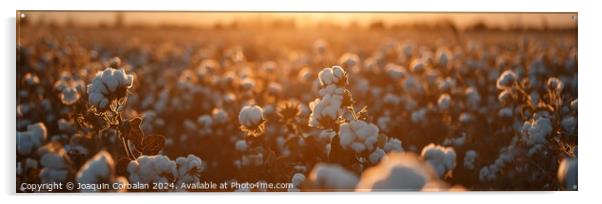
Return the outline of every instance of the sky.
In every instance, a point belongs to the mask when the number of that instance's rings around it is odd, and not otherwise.
[[[365,26],[376,20],[380,20],[386,25],[396,24],[431,23],[445,19],[452,20],[458,27],[463,28],[474,24],[480,21],[490,26],[505,28],[518,25],[525,27],[543,27],[544,23],[551,27],[576,27],[576,13],[425,13],[309,13],[305,12],[297,13],[290,12],[286,13],[261,12],[135,12],[121,12],[126,25],[136,24],[157,25],[168,24],[190,26],[211,26],[217,23],[226,24],[233,22],[267,22],[273,20],[293,20],[299,27],[316,25],[321,22],[325,22],[343,25],[348,25],[353,22],[361,26]],[[28,18],[33,22],[45,21],[60,24],[70,21],[79,24],[97,24],[101,23],[112,24],[116,18],[116,12],[94,11],[79,12],[65,11],[25,11],[20,13],[22,17]]]

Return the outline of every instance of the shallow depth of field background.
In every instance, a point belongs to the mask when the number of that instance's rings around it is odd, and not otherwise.
[[[19,19],[17,46],[17,131],[26,131],[28,125],[43,122],[47,130],[47,138],[39,147],[53,141],[63,147],[70,166],[67,176],[53,179],[73,181],[83,164],[103,149],[117,162],[126,155],[115,135],[102,135],[76,127],[76,110],[63,102],[55,84],[67,75],[88,84],[118,57],[125,72],[134,76],[133,86],[128,90],[124,118],[143,118],[140,126],[145,135],[163,135],[166,143],[159,153],[173,160],[192,154],[201,159],[203,166],[199,181],[223,182],[235,180],[241,182],[295,183],[294,189],[272,189],[268,191],[338,190],[326,185],[317,185],[310,175],[318,163],[337,164],[361,180],[364,170],[378,165],[383,156],[372,156],[372,151],[355,154],[361,161],[335,162],[330,158],[331,140],[323,138],[323,129],[307,126],[311,111],[309,103],[320,97],[318,74],[323,69],[339,64],[349,76],[347,90],[353,95],[356,111],[366,107],[366,121],[378,126],[380,148],[388,141],[399,139],[403,153],[413,152],[423,161],[422,149],[431,143],[454,149],[454,166],[436,179],[443,186],[467,190],[577,190],[558,177],[562,159],[577,158],[577,27],[571,14],[440,14],[380,14],[361,20],[362,13],[319,14],[313,20],[310,13],[299,14],[215,13],[197,16],[192,13],[160,13],[161,18],[152,18],[152,13],[117,13],[21,12],[26,15]],[[260,105],[265,121],[262,146],[248,144],[244,149],[239,144],[250,139],[240,127],[239,114],[246,105]],[[40,183],[45,180],[40,172],[46,167],[40,164],[41,156],[33,151],[29,154],[17,154],[17,192],[23,192],[19,182]],[[502,90],[495,85],[505,70],[512,70],[527,98],[516,97],[510,102],[500,100]],[[523,126],[542,112],[550,119],[552,130],[534,145]],[[299,115],[294,120],[296,131],[292,131],[278,113],[290,101],[298,102]],[[557,78],[563,86],[555,96],[560,98],[557,105],[550,98],[549,78]],[[114,163],[112,176],[129,179],[129,171]],[[470,165],[466,164],[465,157],[470,150],[478,155]],[[416,59],[423,60],[423,70],[414,69]],[[305,181],[297,183],[293,178],[298,173],[304,175]],[[482,172],[495,164],[497,172]],[[217,63],[215,67],[206,67],[209,60]],[[442,102],[442,95],[449,95],[450,101]],[[446,63],[441,62],[441,54],[445,55]],[[87,96],[77,99],[87,101]]]

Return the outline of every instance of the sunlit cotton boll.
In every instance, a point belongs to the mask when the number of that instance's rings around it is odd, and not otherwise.
[[[254,80],[250,78],[245,78],[240,82],[241,88],[245,91],[249,91],[254,89],[255,85],[256,84]]]
[[[194,155],[190,154],[186,157],[178,157],[175,162],[177,166],[177,170],[178,174],[176,183],[177,185],[186,184],[196,183],[200,182],[200,175],[205,169],[204,164],[201,159]]]
[[[448,63],[451,59],[452,55],[450,51],[446,48],[441,48],[437,50],[437,61],[440,66],[444,66],[444,67],[448,65]]]
[[[477,152],[473,150],[470,150],[466,152],[464,158],[464,162],[463,164],[465,169],[473,170],[475,167],[475,163],[474,165],[477,156]]]
[[[353,53],[345,53],[340,57],[338,62],[342,65],[349,68],[354,67],[359,64],[360,60],[359,56]]]
[[[77,91],[75,87],[68,87],[62,90],[62,94],[60,96],[62,102],[66,105],[70,105],[74,103],[78,100],[79,100],[80,96],[79,92]]]
[[[421,73],[425,70],[425,66],[423,60],[424,59],[419,58],[415,58],[411,63],[410,68],[413,73]]]
[[[440,90],[445,92],[450,91],[456,86],[456,82],[453,78],[449,77],[444,78],[446,79],[440,79],[437,81],[438,87]]]
[[[37,153],[40,157],[40,163],[43,168],[40,172],[39,175],[41,183],[51,183],[62,182],[66,181],[68,176],[70,172],[69,167],[70,160],[61,144],[57,142],[51,142],[38,149]]]
[[[503,105],[507,105],[512,103],[513,99],[513,97],[511,91],[509,89],[505,89],[498,95],[498,99],[501,104]]]
[[[422,161],[415,155],[411,153],[393,153],[388,155],[388,159],[382,161],[376,166],[370,168],[363,172],[360,180],[356,187],[356,191],[413,191],[422,190],[429,181],[437,180],[435,173],[429,165]]]
[[[451,104],[451,98],[449,94],[441,94],[438,100],[438,106],[439,110],[444,111],[448,110]]]
[[[376,164],[382,160],[387,158],[386,154],[384,150],[380,148],[378,148],[372,152],[368,157],[368,159],[372,164]]]
[[[229,118],[228,113],[222,109],[218,108],[214,108],[212,111],[212,117],[214,122],[218,124],[222,124],[228,122]]]
[[[429,163],[437,173],[438,177],[442,177],[447,172],[451,171],[455,168],[456,164],[456,154],[453,148],[449,147],[445,147],[437,145],[431,143],[423,148],[421,154],[425,161]]]
[[[341,107],[343,100],[343,94],[338,88],[334,89],[334,93],[328,93],[331,87],[335,86],[330,86],[320,90],[320,94],[324,94],[322,98],[315,99],[314,101],[310,102],[309,106],[311,111],[310,117],[308,122],[310,127],[319,127],[323,122],[328,121],[334,121],[337,119],[339,110]]]
[[[114,168],[115,164],[110,154],[103,150],[98,153],[93,157],[86,162],[80,169],[76,175],[76,181],[81,184],[90,184],[109,183],[113,182],[115,172]],[[82,191],[94,191],[94,189],[82,189]]]
[[[239,113],[239,120],[240,124],[248,128],[252,128],[256,127],[264,121],[263,116],[263,109],[256,105],[252,105],[254,106],[244,106]]]
[[[325,68],[321,71],[320,71],[318,75],[320,83],[323,86],[327,86],[333,84],[338,84],[345,80],[346,76],[346,72],[339,66],[334,66],[331,68]]]
[[[496,85],[498,89],[507,89],[511,87],[517,79],[517,77],[515,73],[511,70],[506,70],[501,74],[497,80]]]
[[[558,92],[558,93],[562,92],[563,88],[564,88],[564,84],[562,81],[555,77],[552,77],[547,80],[547,89],[551,91]]]
[[[147,156],[149,155],[143,155],[132,161],[128,164],[127,171],[129,174],[128,180],[132,183],[146,184],[155,183],[165,183],[172,182],[172,178],[176,178],[179,174],[177,168],[176,162],[170,160],[167,156],[161,155]]]
[[[247,142],[244,140],[237,140],[235,144],[235,149],[240,152],[245,152],[247,150],[248,146]]]
[[[127,89],[131,87],[133,83],[134,77],[130,74],[126,75],[125,71],[122,69],[107,68],[103,71],[98,72],[92,81],[92,83],[88,85],[87,90],[89,103],[97,108],[102,109],[106,109],[110,105],[111,101],[126,96]]]
[[[376,125],[367,123],[367,122],[360,120],[354,120],[347,123],[341,124],[339,129],[340,141],[341,146],[346,149],[352,149],[356,152],[362,152],[368,150],[373,150],[374,146],[377,141],[378,133],[378,128]]]
[[[565,188],[568,189],[573,190],[577,190],[578,176],[578,165],[577,158],[564,158],[560,164],[558,169],[557,176],[559,181],[564,184]]]
[[[293,187],[288,189],[288,192],[299,192],[301,187],[301,185],[305,180],[306,179],[305,175],[304,175],[300,173],[295,173],[291,179],[291,183],[293,184]]]
[[[386,65],[385,69],[387,74],[392,80],[396,81],[401,79],[406,76],[405,68],[399,65],[391,63],[390,63]]]
[[[330,164],[320,163],[315,165],[308,178],[311,183],[311,189],[307,189],[310,190],[338,191],[352,191],[356,186],[358,182],[358,177],[351,172],[335,164]]]
[[[399,139],[393,138],[390,139],[389,138],[383,147],[383,150],[388,153],[391,152],[404,152],[404,150],[402,147],[402,143]]]
[[[550,119],[543,116],[536,119],[529,120],[524,122],[522,129],[523,139],[526,140],[528,145],[543,144],[547,144],[547,136],[551,134],[553,130],[552,123]]]
[[[479,107],[481,101],[481,97],[479,93],[476,88],[472,87],[468,87],[467,89],[466,87],[465,93],[467,104],[470,107],[474,109],[475,109],[478,107]]]
[[[17,139],[17,150],[20,155],[28,155],[34,150],[41,146],[43,142],[47,139],[47,130],[44,124],[39,122],[35,124],[29,125],[27,127],[27,131],[19,132],[18,131],[16,135]]]
[[[413,112],[412,111],[411,117],[411,121],[414,123],[422,123],[426,122],[427,113],[427,109],[426,108],[422,108]]]

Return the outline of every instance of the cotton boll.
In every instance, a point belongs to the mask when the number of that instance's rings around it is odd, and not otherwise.
[[[386,159],[386,154],[384,150],[380,148],[378,148],[372,152],[369,156],[368,158],[369,158],[370,163],[375,164],[376,164],[382,160],[382,159]]]
[[[513,97],[511,91],[509,89],[505,89],[498,95],[498,99],[502,105],[506,105],[512,103],[513,99]]]
[[[384,151],[388,153],[391,152],[404,152],[404,150],[402,147],[402,143],[399,139],[393,138],[389,139],[388,139],[386,143],[385,143],[383,147]]]
[[[459,119],[460,123],[464,124],[468,124],[474,121],[474,120],[473,116],[470,113],[464,112],[460,114]]]
[[[389,125],[391,121],[391,118],[388,116],[382,116],[378,118],[377,122],[379,129],[385,132],[388,132],[389,130]]]
[[[484,166],[479,172],[479,180],[482,182],[494,181],[496,178],[496,174],[494,173],[498,171],[493,169],[489,166]]]
[[[359,65],[360,60],[359,56],[353,53],[344,53],[339,59],[339,64],[343,65],[346,67],[354,67],[357,65]]]
[[[250,166],[255,167],[263,165],[264,161],[264,157],[262,153],[256,153],[258,154],[253,154],[243,155],[241,161],[241,166],[244,167]]]
[[[103,150],[98,153],[84,164],[76,174],[76,181],[81,184],[90,184],[107,183],[112,182],[115,172],[114,168],[115,168],[114,162],[110,154]],[[82,189],[82,191],[88,191],[83,189]]]
[[[570,134],[574,133],[575,130],[577,125],[577,120],[575,117],[571,116],[567,116],[563,118],[561,122],[563,130]]]
[[[412,60],[410,67],[410,68],[413,73],[421,73],[425,70],[425,66],[423,60],[419,58],[415,58],[417,59]]]
[[[507,89],[511,87],[517,79],[517,77],[513,70],[506,70],[501,74],[497,80],[496,85],[498,89]]]
[[[249,78],[246,78],[242,80],[240,84],[242,89],[245,91],[249,91],[254,89],[255,85],[256,84],[254,80]]]
[[[466,141],[467,137],[466,133],[463,133],[462,136],[454,138],[446,138],[443,143],[445,145],[451,145],[456,147],[460,147],[464,146],[464,145]]]
[[[218,124],[222,124],[226,122],[228,122],[229,118],[228,113],[223,110],[224,109],[214,108],[212,111],[212,117],[214,122]]]
[[[39,84],[40,80],[38,76],[34,74],[30,73],[26,73],[24,76],[24,80],[27,85],[32,85]]]
[[[65,182],[69,173],[69,166],[70,161],[64,149],[60,143],[56,142],[51,142],[38,149],[37,153],[40,157],[40,163],[43,168],[39,175],[42,183],[61,182]]]
[[[411,117],[411,121],[414,123],[422,123],[426,122],[426,118],[427,110],[426,108],[422,108],[416,111],[412,112]]]
[[[413,94],[422,94],[424,90],[424,88],[421,82],[416,78],[410,75],[404,80],[403,85],[404,90],[405,90]]]
[[[79,93],[75,87],[67,87],[63,89],[60,95],[60,98],[63,104],[67,105],[71,105],[75,103],[80,98],[80,94]]]
[[[43,142],[47,139],[47,130],[45,124],[40,122],[35,124],[29,125],[27,127],[27,131],[21,132],[17,132],[17,149],[20,155],[27,155],[31,153],[35,149],[41,146]]]
[[[472,87],[468,87],[465,91],[465,93],[467,104],[470,107],[474,107],[472,108],[479,107],[481,101],[481,97],[476,88]]]
[[[177,177],[176,185],[196,183],[200,182],[200,175],[205,169],[204,164],[201,159],[194,155],[190,154],[186,157],[178,157],[175,162],[177,167],[178,176]]]
[[[299,173],[295,173],[291,179],[291,183],[293,184],[293,188],[289,188],[288,191],[289,192],[299,192],[300,188],[301,188],[301,184],[305,181],[306,177],[303,174]]]
[[[244,106],[241,110],[239,114],[239,120],[240,124],[248,128],[256,127],[257,126],[264,121],[263,116],[263,109],[260,107],[256,105],[252,106]]]
[[[238,140],[235,144],[235,149],[240,152],[245,152],[247,150],[248,146],[247,142],[244,140]]]
[[[333,94],[325,93],[325,95],[321,98],[316,99],[309,104],[310,109],[312,113],[310,114],[309,121],[309,127],[316,127],[321,126],[324,121],[335,121],[338,116],[338,113],[342,105],[343,95],[337,94]],[[338,91],[333,92],[338,94]]]
[[[125,97],[126,92],[125,91],[132,86],[134,78],[133,75],[126,75],[123,69],[106,68],[105,70],[98,72],[92,81],[92,83],[88,85],[87,90],[89,103],[99,109],[106,109],[110,103],[110,102],[122,97]]]
[[[213,120],[211,116],[209,115],[202,115],[197,118],[197,123],[202,127],[211,127],[213,123]]]
[[[562,81],[555,77],[552,77],[547,80],[547,89],[551,91],[558,92],[558,93],[562,92],[563,88],[564,88],[564,84]]]
[[[546,117],[538,117],[540,118],[530,120],[525,122],[522,127],[523,139],[526,140],[528,145],[543,144],[547,144],[547,136],[551,134],[553,130],[552,123],[550,119]]]
[[[311,186],[315,189],[307,189],[310,190],[340,191],[349,191],[354,189],[358,182],[358,177],[351,172],[335,164],[330,164],[320,163],[315,165],[308,178],[312,185]]]
[[[357,183],[356,191],[415,191],[420,190],[430,181],[437,180],[435,173],[431,167],[419,159],[416,155],[409,153],[394,153],[388,155],[388,159],[382,161],[376,166],[370,168],[364,171],[358,184]]]
[[[456,87],[456,82],[453,78],[449,77],[444,78],[446,79],[439,79],[437,82],[438,88],[442,91],[446,92],[450,91]]]
[[[346,82],[346,72],[339,66],[334,66],[331,68],[325,68],[321,71],[319,72],[318,76],[321,86],[328,86],[334,84],[339,84],[342,82]]]
[[[128,180],[132,183],[146,184],[155,183],[172,182],[171,178],[177,178],[178,174],[177,166],[175,161],[170,160],[167,156],[159,155],[150,156],[146,155],[143,155],[132,161],[128,164],[127,171],[129,174]]]
[[[384,96],[383,100],[385,104],[394,105],[396,105],[400,103],[400,98],[393,94],[389,93],[388,93]]]
[[[378,133],[378,127],[373,124],[369,124],[361,120],[354,120],[347,123],[341,124],[339,130],[340,142],[341,146],[345,149],[352,149],[356,152],[362,152],[366,150],[373,150],[374,146],[377,141]]]
[[[320,83],[322,86],[326,86],[332,84],[333,82],[334,75],[331,68],[326,68],[319,72],[318,76],[319,76]]]
[[[477,152],[473,150],[470,150],[466,152],[464,158],[464,168],[471,170],[472,170],[475,168],[475,164],[474,163],[476,159],[477,155]]]
[[[421,153],[421,157],[430,164],[437,173],[438,177],[442,177],[446,172],[451,171],[455,168],[456,162],[456,154],[453,148],[449,147],[445,147],[437,145],[431,143],[423,148]]]
[[[578,102],[576,98],[575,100],[571,101],[570,106],[572,110],[577,111],[578,109]]]
[[[405,71],[405,67],[391,63],[390,63],[386,65],[385,68],[387,74],[392,80],[396,81],[401,79],[407,75]]]
[[[436,55],[437,57],[437,62],[442,66],[447,66],[449,61],[451,60],[452,55],[450,51],[446,48],[439,48]]]
[[[41,184],[42,183],[54,183],[65,182],[67,179],[68,174],[69,176],[69,171],[65,169],[60,169],[44,168],[40,171],[39,175]]]
[[[510,107],[505,107],[501,109],[498,112],[498,117],[503,118],[511,118],[513,115],[513,109]]]
[[[438,106],[439,110],[444,111],[448,110],[451,104],[451,96],[450,98],[449,94],[441,94],[438,100]]]
[[[557,176],[559,181],[564,184],[565,188],[571,190],[577,190],[578,176],[578,163],[576,158],[564,158],[560,164],[558,170]]]

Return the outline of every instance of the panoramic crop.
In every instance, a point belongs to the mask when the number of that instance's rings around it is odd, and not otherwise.
[[[16,192],[182,192],[427,191],[538,191],[577,190],[578,96],[577,27],[574,13],[449,14],[436,17],[422,13],[263,13],[185,12],[103,12],[19,11],[17,20],[16,115]],[[506,19],[523,19],[507,24],[494,23]]]

